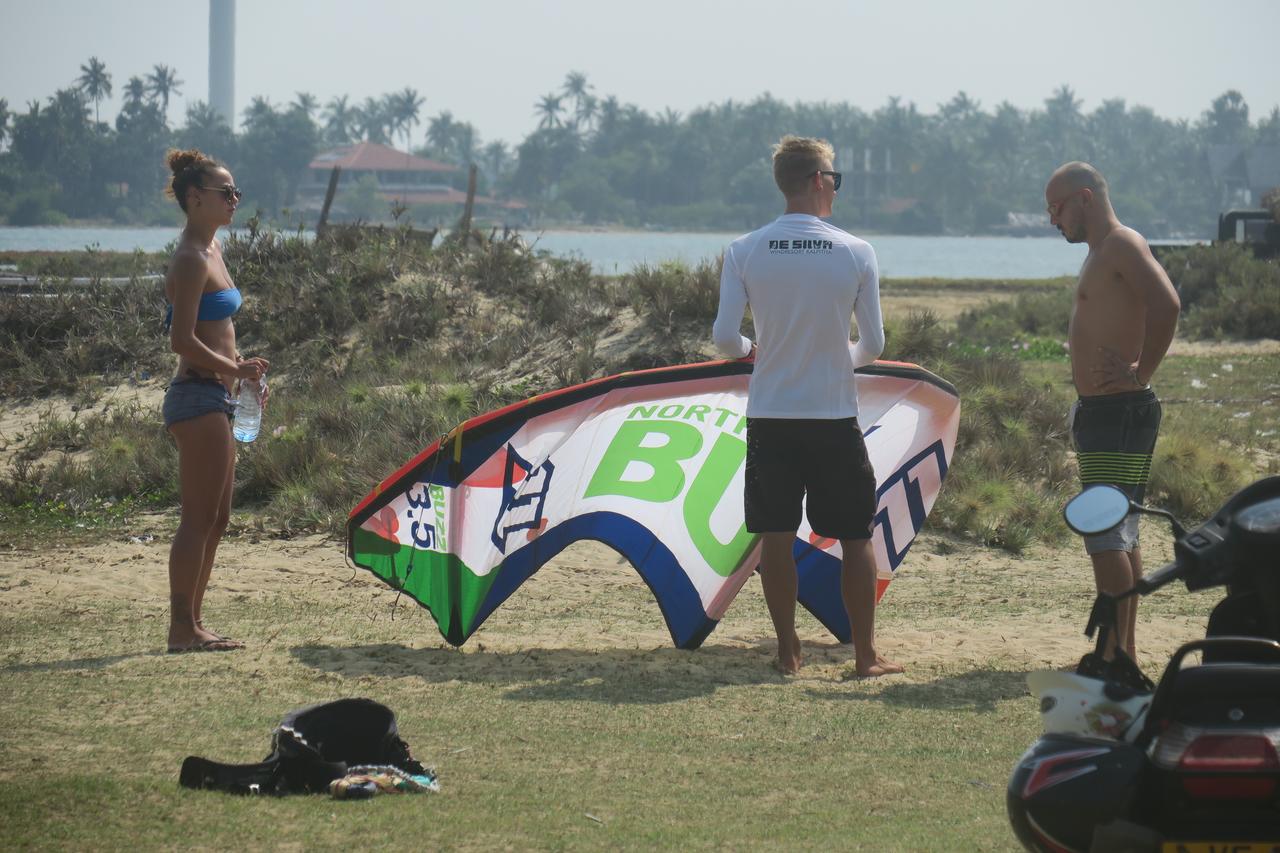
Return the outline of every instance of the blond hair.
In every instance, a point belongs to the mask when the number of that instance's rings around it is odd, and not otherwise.
[[[796,136],[787,134],[773,147],[772,162],[775,182],[784,195],[790,197],[803,192],[807,179],[834,159],[834,148],[826,140]]]

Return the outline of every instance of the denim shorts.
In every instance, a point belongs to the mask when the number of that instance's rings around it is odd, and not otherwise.
[[[167,388],[162,405],[162,414],[166,428],[178,423],[212,413],[225,414],[229,419],[233,417],[237,406],[224,385],[218,379],[200,377],[174,379]]]

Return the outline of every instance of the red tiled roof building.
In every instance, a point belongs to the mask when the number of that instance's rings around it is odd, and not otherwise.
[[[303,206],[317,209],[321,206],[332,170],[335,166],[340,168],[339,191],[371,176],[377,183],[378,194],[389,203],[397,202],[408,205],[465,205],[466,193],[451,186],[451,177],[462,169],[458,166],[410,154],[379,143],[366,141],[321,152],[308,165],[308,175],[301,188]],[[477,196],[476,203],[511,210],[525,208],[521,202],[500,202],[488,196]]]

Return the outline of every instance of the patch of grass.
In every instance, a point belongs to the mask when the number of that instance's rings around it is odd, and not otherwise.
[[[78,504],[62,500],[0,501],[0,547],[29,547],[36,541],[47,547],[54,547],[67,542],[101,542],[103,535],[121,534],[136,527],[138,518],[142,513],[169,507],[164,495],[141,494],[117,499],[94,498]]]
[[[38,276],[42,278],[99,277],[124,277],[163,274],[168,260],[168,252],[149,253],[138,250],[131,252],[104,251],[94,246],[81,251],[42,252],[38,251],[0,252],[0,264],[14,266],[19,274]]]
[[[1027,377],[1020,363],[1007,357],[986,355],[980,358],[959,357],[951,362],[947,377],[962,390],[961,421],[953,464],[929,524],[1018,552],[1033,542],[1059,542],[1066,533],[1059,515],[1060,506],[1072,492],[1073,475],[1064,420],[1068,404],[1066,396]]]
[[[109,407],[104,411],[80,411],[67,418],[48,412],[38,421],[14,458],[9,476],[0,478],[0,505],[42,504],[70,509],[73,514],[102,504],[164,506],[176,499],[176,485],[173,481],[177,455],[155,412],[136,404],[123,406]]]
[[[1257,477],[1280,472],[1280,379],[1280,355],[1239,355],[1214,357],[1185,355],[1166,357],[1152,383],[1162,403],[1163,417],[1145,502],[1171,510],[1187,523],[1198,523],[1235,491]],[[1057,389],[1064,404],[1073,393],[1069,378],[1060,365],[1041,363],[1027,366],[1033,380]]]
[[[56,726],[21,702],[0,703],[0,762],[10,769],[0,800],[9,838],[64,847],[113,848],[271,846],[284,843],[323,849],[351,843],[390,846],[415,837],[434,847],[608,848],[777,847],[1016,850],[1004,813],[1003,786],[1018,755],[1037,734],[1039,719],[1023,684],[1025,668],[1007,660],[976,667],[964,661],[884,682],[841,681],[831,673],[788,681],[767,666],[772,649],[713,640],[696,653],[650,645],[586,646],[576,632],[642,608],[628,626],[649,626],[660,618],[642,583],[604,590],[583,607],[562,614],[526,589],[531,618],[557,620],[572,638],[529,643],[519,623],[499,621],[461,651],[438,643],[423,614],[404,610],[394,623],[383,616],[395,593],[368,580],[291,564],[275,584],[235,596],[222,588],[211,593],[212,611],[252,645],[233,655],[159,655],[155,603],[110,592],[52,607],[0,614],[0,636],[13,639],[0,666],[0,688],[7,696],[38,696],[59,709]],[[267,751],[269,732],[287,710],[314,702],[357,694],[389,704],[414,755],[440,772],[441,794],[338,804],[323,795],[257,799],[183,790],[176,783],[181,760],[190,753],[230,762],[255,760]],[[763,607],[755,590],[749,631],[764,630]],[[149,570],[149,559],[99,570],[114,573]],[[815,644],[813,655],[849,657]],[[84,574],[75,568],[62,582],[70,586]],[[808,790],[801,804],[787,791]]]
[[[921,277],[917,278],[885,278],[881,280],[882,292],[921,290],[934,291],[939,289],[960,291],[989,292],[1003,293],[1008,292],[1055,291],[1074,284],[1074,278],[1065,276],[1056,278],[1016,279],[954,278]]]

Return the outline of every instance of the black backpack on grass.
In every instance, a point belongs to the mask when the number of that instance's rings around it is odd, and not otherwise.
[[[349,766],[370,765],[391,765],[411,774],[425,774],[424,766],[412,758],[408,746],[398,735],[395,714],[386,706],[369,699],[351,698],[304,707],[288,713],[272,734],[272,751],[263,762],[252,764],[226,764],[195,756],[188,756],[182,764],[179,781],[182,786],[195,789],[209,789],[240,794],[282,795],[292,793],[328,793],[329,782],[347,775]]]

